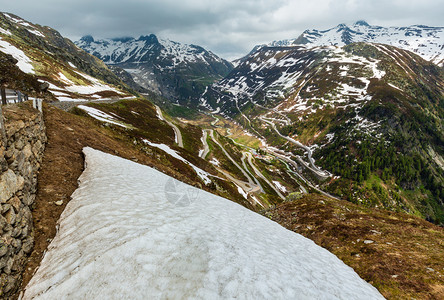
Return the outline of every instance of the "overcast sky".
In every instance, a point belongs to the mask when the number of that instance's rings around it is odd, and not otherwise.
[[[107,38],[129,36],[137,37],[151,33],[180,42],[200,45],[227,59],[233,59],[247,54],[254,45],[281,39],[294,38],[298,36],[306,29],[327,29],[342,23],[352,23],[358,20],[365,20],[372,25],[393,26],[405,26],[419,24],[434,26],[444,26],[444,0],[161,0],[71,0],[0,0],[0,10],[13,13],[32,22],[52,27],[74,41],[84,35],[90,34],[96,38]]]

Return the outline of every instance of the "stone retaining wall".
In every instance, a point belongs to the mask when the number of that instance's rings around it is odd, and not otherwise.
[[[41,163],[46,141],[46,133],[42,115],[27,103],[25,104],[3,107],[3,114],[5,118],[6,143],[0,137],[0,249],[0,298],[6,298],[16,291],[21,282],[21,275],[28,255],[31,251],[33,246],[33,227],[31,209],[34,202],[37,185],[37,173]]]

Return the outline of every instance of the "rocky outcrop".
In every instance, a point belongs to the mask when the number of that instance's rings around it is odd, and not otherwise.
[[[5,119],[5,127],[6,139],[0,139],[0,250],[0,298],[7,298],[19,287],[21,280],[21,275],[28,255],[31,251],[33,246],[33,227],[31,209],[35,199],[37,184],[37,174],[42,158],[46,140],[45,128],[42,116],[38,111],[33,109],[27,103],[19,106],[13,106],[3,107],[3,112]]]

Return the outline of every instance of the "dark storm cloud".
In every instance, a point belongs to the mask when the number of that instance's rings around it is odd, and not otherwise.
[[[187,1],[169,0],[160,1],[146,0],[128,0],[124,1],[102,0],[95,1],[89,0],[64,1],[46,0],[19,0],[11,1],[0,0],[2,11],[12,12],[32,22],[50,26],[58,30],[64,35],[72,39],[77,39],[86,34],[90,34],[97,38],[145,35],[151,33],[182,42],[201,45],[224,57],[235,58],[247,53],[254,45],[280,39],[297,37],[303,30],[312,28],[327,29],[341,23],[350,23],[362,18],[372,24],[387,26],[421,24],[436,26],[443,26],[442,15],[444,5],[442,0],[394,0],[390,1],[376,0],[275,0],[271,1],[257,0],[214,0],[210,1],[196,0]]]

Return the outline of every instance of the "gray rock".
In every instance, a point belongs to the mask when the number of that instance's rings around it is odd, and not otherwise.
[[[14,265],[14,259],[13,257],[9,257],[9,258],[6,263],[6,265],[3,269],[3,272],[9,275],[10,274],[11,274],[13,263]]]
[[[24,155],[27,161],[28,160],[33,156],[32,148],[30,144],[29,143],[25,145],[22,151],[22,152]]]
[[[0,207],[2,208],[1,213],[4,214],[10,210],[12,206],[11,204],[7,203],[5,204],[4,204]]]
[[[12,137],[22,129],[26,127],[26,125],[24,121],[22,120],[17,120],[17,121],[10,123],[5,124],[6,130],[6,136]]]
[[[25,238],[30,234],[29,227],[30,226],[26,225],[21,229],[21,233],[20,237],[23,239]]]
[[[30,223],[31,223],[32,218],[32,214],[29,207],[25,206],[22,211],[23,216],[23,220],[25,220]]]
[[[6,254],[2,257],[0,257],[0,270],[4,268],[4,266],[5,268],[8,261],[9,257],[9,255],[6,255],[10,253],[9,248],[10,247],[6,246]]]
[[[43,150],[43,145],[41,141],[39,140],[38,140],[33,144],[32,151],[33,153],[35,157],[36,157],[40,156]]]
[[[4,172],[0,178],[0,203],[4,203],[8,200],[17,192],[18,188],[18,181],[17,177],[13,171],[9,169],[5,172]]]
[[[16,251],[21,249],[22,245],[22,244],[21,240],[17,239],[14,239],[12,243],[11,244],[16,250]]]
[[[26,262],[26,258],[24,253],[21,249],[17,254],[12,267],[12,271],[13,271],[15,275],[16,273],[21,271],[22,267],[24,266]]]
[[[24,143],[23,139],[18,139],[15,144],[15,148],[18,150],[22,150],[25,144]]]
[[[15,168],[17,170],[23,170],[25,166],[26,160],[26,158],[23,152],[20,151],[14,163],[11,164],[11,167]]]
[[[8,167],[8,164],[6,160],[3,156],[0,156],[0,174],[6,171]]]
[[[17,191],[22,190],[23,190],[25,182],[24,178],[21,176],[17,176]]]
[[[34,243],[34,239],[32,237],[28,237],[22,241],[22,251],[23,249],[24,253],[29,254],[31,251],[33,247]]]
[[[10,291],[14,289],[18,283],[19,275],[14,276],[12,275],[8,275],[7,278],[7,283],[3,290],[5,293]]]
[[[7,204],[12,205],[10,206],[14,207],[15,212],[18,213],[23,205],[20,200],[17,196],[15,196],[9,200]]]
[[[0,216],[0,228],[2,231],[2,233],[6,231],[5,228],[7,224],[6,218],[4,218],[1,214]]]
[[[0,257],[1,257],[5,256],[8,252],[8,246],[2,241],[0,241]],[[1,269],[1,265],[0,267]]]
[[[31,194],[28,192],[27,192],[22,199],[23,204],[27,206],[29,206],[33,204],[35,199],[35,194]]]
[[[7,136],[6,146],[0,143],[0,272],[0,298],[9,298],[12,292],[18,288],[21,279],[20,275],[26,262],[26,257],[32,250],[34,243],[32,217],[30,206],[34,203],[37,183],[37,172],[41,163],[47,139],[43,122],[42,116],[37,113],[24,120],[8,119],[5,125]]]
[[[20,226],[20,224],[19,224],[14,227],[13,228],[11,235],[13,238],[19,238],[19,237],[21,234],[22,230]],[[17,221],[16,223],[18,223]],[[14,241],[13,242],[14,244]]]

